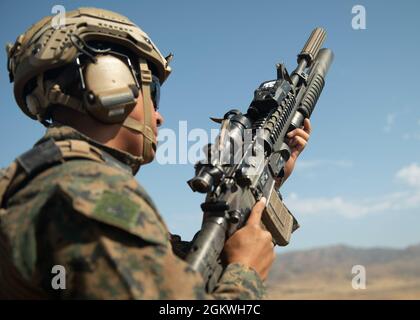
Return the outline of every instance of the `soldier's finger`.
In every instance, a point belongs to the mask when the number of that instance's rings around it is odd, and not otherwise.
[[[290,140],[289,140],[288,145],[291,149],[295,149],[294,148],[297,144],[297,140],[298,139],[294,138]]]
[[[307,143],[307,142],[304,138],[297,136],[293,139],[295,140],[294,145],[295,149],[296,149],[300,151],[302,151],[305,147]]]
[[[303,130],[308,134],[310,134],[312,131],[312,127],[309,119],[307,118],[305,118],[304,121],[304,125]]]
[[[292,138],[296,133],[297,129],[295,129],[287,133],[287,137],[290,138]]]
[[[307,141],[309,138],[309,133],[308,133],[302,129],[295,129],[287,134],[288,138],[290,139],[294,137],[299,136],[303,138]]]
[[[266,198],[262,197],[254,206],[248,219],[247,224],[250,225],[257,224],[259,225],[261,220],[262,214],[264,210],[266,203]]]

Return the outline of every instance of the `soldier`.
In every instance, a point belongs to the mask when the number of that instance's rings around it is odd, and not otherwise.
[[[114,299],[257,299],[263,297],[265,279],[274,259],[271,235],[259,226],[265,201],[257,203],[246,226],[234,234],[227,242],[224,249],[227,267],[213,293],[206,293],[201,276],[192,270],[178,255],[183,255],[176,237],[172,237],[150,197],[134,178],[140,166],[152,161],[155,153],[157,130],[164,120],[157,110],[160,86],[170,74],[169,57],[165,58],[145,33],[125,17],[110,11],[91,8],[83,8],[66,13],[66,28],[56,29],[51,26],[51,17],[45,17],[20,36],[14,45],[8,47],[8,67],[17,103],[24,113],[48,127],[46,133],[31,150],[18,157],[0,176],[0,298]],[[287,167],[287,176],[292,171],[296,158],[303,149],[309,136],[310,124],[306,120],[304,130],[298,129],[289,135],[293,152]],[[57,264],[65,269],[65,290],[59,290],[52,284],[53,268]]]

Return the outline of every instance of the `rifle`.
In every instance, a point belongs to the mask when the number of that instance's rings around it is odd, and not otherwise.
[[[326,37],[326,32],[321,28],[315,28],[297,58],[298,66],[290,75],[283,64],[277,64],[277,79],[263,82],[255,91],[253,99],[245,115],[237,110],[231,110],[225,114],[223,119],[210,118],[221,124],[221,130],[215,144],[207,146],[207,159],[198,162],[195,166],[195,176],[187,182],[194,192],[207,193],[205,202],[201,204],[203,219],[201,228],[192,241],[186,260],[193,269],[201,273],[206,283],[207,290],[211,293],[224,271],[220,256],[225,242],[231,235],[245,224],[255,203],[263,196],[268,200],[262,218],[263,225],[272,235],[274,244],[284,246],[289,243],[291,234],[300,226],[283,202],[280,194],[275,186],[277,178],[284,177],[284,166],[292,153],[285,141],[286,134],[293,129],[301,127],[305,118],[310,118],[325,83],[325,77],[333,59],[333,53],[330,49],[320,48]]]

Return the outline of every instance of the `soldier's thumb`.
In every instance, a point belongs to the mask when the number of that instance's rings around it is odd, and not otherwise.
[[[260,224],[261,219],[266,203],[266,198],[264,197],[262,197],[254,206],[249,217],[247,224]]]

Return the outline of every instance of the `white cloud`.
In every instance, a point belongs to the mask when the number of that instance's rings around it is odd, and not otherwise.
[[[326,167],[350,168],[353,167],[353,162],[349,160],[299,160],[299,164],[296,167],[297,170],[303,170],[312,169],[316,168],[321,167],[325,168]]]
[[[349,218],[357,218],[368,214],[389,212],[393,211],[398,212],[405,210],[420,208],[420,165],[414,163],[398,170],[395,176],[398,180],[406,184],[409,188],[405,191],[392,193],[376,197],[367,197],[360,199],[352,199],[341,196],[309,198],[302,198],[294,192],[285,198],[285,202],[290,209],[297,214],[320,215],[340,215]]]
[[[396,178],[410,186],[415,187],[419,187],[420,189],[420,167],[417,163],[413,163],[408,166],[404,167],[397,172],[396,174]]]
[[[292,212],[297,214],[318,215],[340,215],[349,218],[357,218],[368,214],[407,210],[409,209],[420,208],[420,190],[414,190],[416,191],[398,192],[375,198],[353,199],[346,199],[341,196],[331,197],[307,198],[301,198],[296,194],[292,194],[285,198],[285,202]]]

